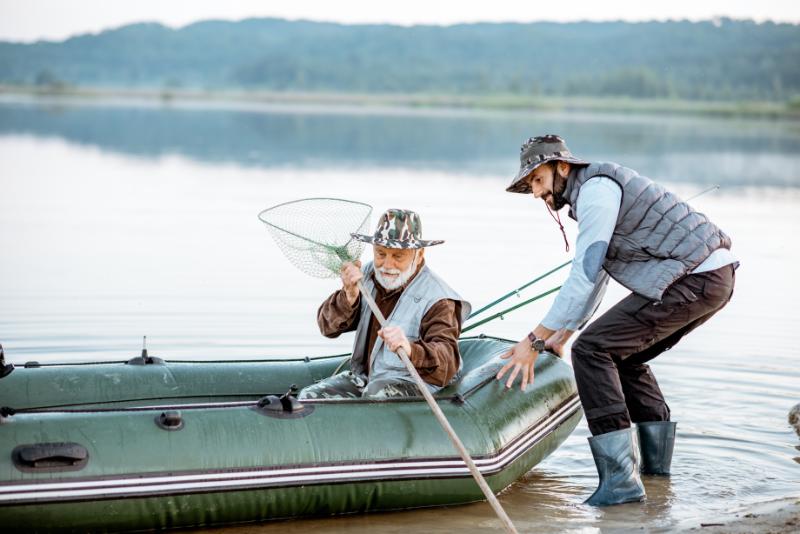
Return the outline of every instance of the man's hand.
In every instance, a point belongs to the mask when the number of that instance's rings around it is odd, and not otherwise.
[[[397,353],[401,348],[405,350],[406,355],[410,358],[411,354],[411,346],[404,332],[400,327],[392,326],[387,326],[378,331],[378,336],[383,340],[390,351]]]
[[[347,262],[343,264],[340,270],[340,274],[346,296],[350,305],[354,305],[358,299],[359,292],[357,283],[363,278],[363,274],[361,270],[361,262],[357,260],[354,262]]]
[[[521,371],[522,377],[521,390],[525,390],[526,386],[534,381],[534,365],[539,353],[532,349],[530,340],[526,337],[500,357],[504,359],[512,359],[496,375],[497,380],[501,380],[508,370],[514,368],[506,382],[506,388],[511,388],[517,376]]]
[[[564,346],[574,332],[565,328],[562,328],[546,339],[545,343],[545,347],[560,357],[563,357],[563,352]]]

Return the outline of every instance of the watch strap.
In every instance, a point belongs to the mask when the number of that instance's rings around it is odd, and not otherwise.
[[[543,339],[539,338],[531,331],[527,336],[529,341],[531,345],[531,349],[537,351],[535,352],[540,352],[544,350],[545,346],[545,342]]]

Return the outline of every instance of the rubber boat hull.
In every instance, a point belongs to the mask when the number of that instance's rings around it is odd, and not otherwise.
[[[140,530],[213,525],[284,518],[459,504],[484,499],[481,492],[421,397],[401,400],[305,400],[300,407],[289,398],[264,397],[285,392],[292,383],[300,387],[333,373],[347,356],[309,360],[237,362],[170,362],[160,365],[95,364],[90,366],[64,365],[16,369],[0,382],[0,403],[6,415],[0,419],[0,523],[6,529],[36,531]],[[545,353],[536,361],[536,382],[525,391],[509,390],[492,378],[503,363],[498,357],[511,342],[493,338],[470,338],[460,341],[466,367],[460,380],[436,395],[439,404],[495,493],[502,490],[543,460],[567,438],[582,416],[571,368],[558,358]]]

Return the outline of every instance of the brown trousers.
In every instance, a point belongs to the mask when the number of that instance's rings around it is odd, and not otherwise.
[[[660,303],[656,303],[636,294],[629,295],[596,320],[577,338],[572,347],[572,360],[579,394],[591,433],[596,435],[630,427],[631,422],[669,421],[670,411],[651,369],[645,363],[675,345],[681,338],[706,321],[726,305],[732,296],[735,280],[735,265],[728,265],[713,271],[688,275],[672,284],[665,292]]]

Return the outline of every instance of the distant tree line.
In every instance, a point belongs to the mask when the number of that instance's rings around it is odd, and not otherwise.
[[[592,23],[470,24],[443,27],[433,26],[346,25],[272,19],[252,19],[239,22],[205,21],[175,30],[156,24],[135,24],[93,35],[83,35],[60,42],[16,43],[0,42],[0,83],[54,86],[72,85],[114,87],[229,89],[403,93],[493,94],[602,96],[707,100],[756,100],[796,101],[800,91],[800,26],[724,19],[702,22]]]

